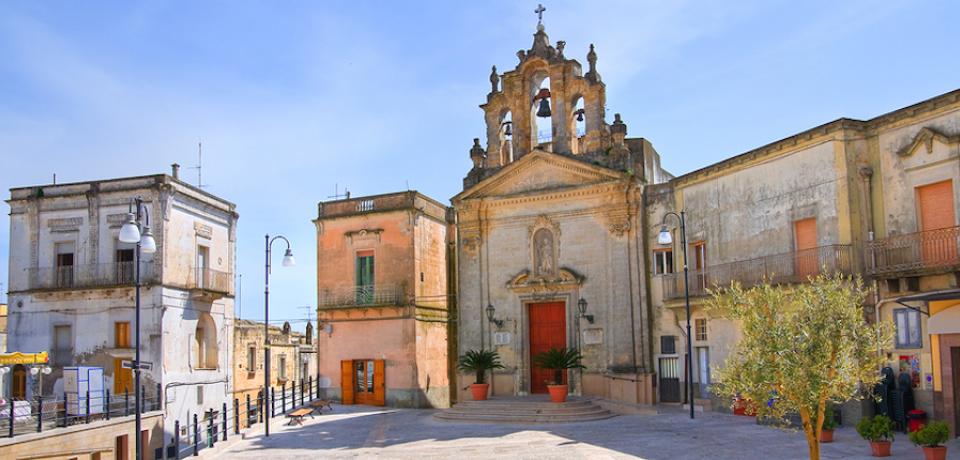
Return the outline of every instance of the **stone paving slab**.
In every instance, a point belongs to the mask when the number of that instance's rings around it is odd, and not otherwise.
[[[601,421],[563,424],[507,425],[451,422],[434,419],[431,410],[393,409],[334,405],[334,412],[308,419],[303,426],[278,426],[268,439],[256,434],[219,453],[213,458],[271,460],[308,458],[459,459],[611,459],[634,458],[673,460],[684,459],[807,459],[807,447],[802,433],[757,425],[754,419],[710,412],[699,414],[697,420],[690,420],[686,412],[667,408],[657,415],[625,415]],[[822,445],[822,459],[871,459],[869,445],[858,436],[852,427],[842,427],[835,432],[835,443]],[[922,451],[910,443],[905,435],[898,434],[893,445],[893,459],[923,459]],[[954,440],[949,443],[948,458],[960,458],[960,442]]]

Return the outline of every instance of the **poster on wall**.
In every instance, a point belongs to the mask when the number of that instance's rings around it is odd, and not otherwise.
[[[911,376],[912,386],[914,388],[918,388],[920,384],[920,365],[919,356],[916,354],[912,354],[908,355],[899,355],[899,371],[902,373],[906,372]]]

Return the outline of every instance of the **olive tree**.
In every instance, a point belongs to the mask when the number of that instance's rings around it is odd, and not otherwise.
[[[838,275],[821,275],[810,279],[808,283],[791,286],[778,286],[765,283],[746,289],[735,283],[728,288],[714,291],[707,305],[712,314],[737,321],[741,324],[742,337],[718,374],[715,388],[718,394],[732,398],[739,397],[752,402],[758,416],[784,421],[789,414],[799,414],[808,445],[810,460],[820,459],[820,439],[827,403],[837,403],[861,396],[861,385],[871,387],[879,380],[882,357],[880,353],[893,340],[889,324],[871,325],[866,322],[862,307],[868,293],[860,279]]]

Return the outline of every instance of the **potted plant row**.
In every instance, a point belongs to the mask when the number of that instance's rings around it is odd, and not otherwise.
[[[858,434],[870,443],[873,457],[885,457],[890,456],[891,443],[893,440],[893,424],[890,418],[883,415],[876,415],[872,417],[866,417],[860,420],[856,427]]]
[[[465,372],[474,372],[476,376],[475,383],[470,385],[473,400],[478,401],[482,401],[487,399],[489,384],[485,382],[485,375],[487,371],[495,369],[500,369],[504,368],[499,359],[498,352],[491,350],[468,350],[459,360],[458,369]]]
[[[909,433],[908,437],[912,443],[922,447],[924,454],[926,460],[942,460],[946,458],[947,449],[943,444],[949,440],[949,427],[947,423],[942,421],[936,421],[928,424],[913,432]]]
[[[552,348],[534,356],[533,359],[534,364],[542,368],[554,371],[554,378],[552,382],[548,382],[547,386],[552,402],[559,403],[565,402],[568,391],[568,385],[563,383],[563,372],[568,369],[582,369],[586,367],[581,364],[583,358],[579,351],[574,349],[562,348]]]

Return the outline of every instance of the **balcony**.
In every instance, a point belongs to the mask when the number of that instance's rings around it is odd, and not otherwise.
[[[876,276],[919,274],[932,271],[946,271],[960,268],[960,226],[893,236],[868,243],[866,253],[868,272]]]
[[[133,285],[135,278],[135,262],[115,262],[113,263],[78,265],[71,265],[55,267],[42,267],[29,269],[30,289],[77,289]],[[153,262],[143,262],[140,268],[141,284],[153,283],[157,281],[157,273]]]
[[[234,278],[232,273],[220,271],[208,268],[192,268],[191,273],[187,288],[191,291],[192,297],[210,301],[218,299],[233,293],[233,282]]]
[[[690,270],[689,275],[689,288],[691,297],[707,295],[707,289],[728,286],[735,280],[745,287],[755,286],[767,280],[772,284],[787,284],[804,282],[810,277],[825,273],[852,273],[854,268],[852,245],[830,245],[805,250],[779,254],[711,266],[701,270]],[[684,297],[684,278],[681,272],[663,275],[663,297],[665,301]]]
[[[318,303],[320,308],[326,308],[330,309],[341,308],[385,306],[399,306],[407,304],[403,287],[395,285],[376,285],[374,286],[356,286],[334,289],[325,289],[321,290]]]

